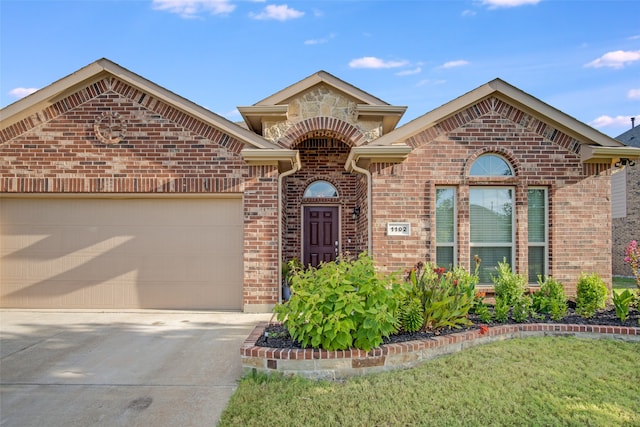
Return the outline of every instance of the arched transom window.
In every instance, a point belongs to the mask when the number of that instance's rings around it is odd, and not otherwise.
[[[481,156],[475,160],[470,169],[470,176],[513,176],[514,174],[511,165],[503,158],[494,154],[487,154]]]
[[[314,182],[308,186],[304,193],[303,198],[338,198],[338,193],[335,187],[329,182],[320,180]]]

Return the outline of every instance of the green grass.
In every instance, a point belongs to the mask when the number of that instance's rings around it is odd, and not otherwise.
[[[612,284],[612,286],[614,290],[630,288],[633,289],[637,288],[636,284],[635,279],[631,278],[621,277],[613,277]]]
[[[503,341],[469,349],[462,352],[432,360],[412,369],[358,377],[339,382],[330,382],[262,375],[248,376],[242,379],[220,421],[221,426],[496,426],[640,426],[640,342],[624,342],[609,340],[543,337]]]

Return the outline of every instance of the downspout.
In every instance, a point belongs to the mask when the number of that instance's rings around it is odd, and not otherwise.
[[[282,303],[282,291],[283,293],[282,284],[282,243],[283,245],[282,236],[283,229],[282,226],[282,218],[283,214],[282,209],[282,199],[283,179],[288,176],[293,174],[300,169],[300,162],[299,153],[297,153],[295,161],[293,163],[293,168],[279,175],[278,180],[278,187],[277,185],[278,197],[277,199],[278,203],[278,271],[277,275],[279,284],[278,287],[279,291],[278,294],[278,303]]]
[[[367,180],[367,222],[368,244],[368,255],[373,258],[372,229],[373,231],[372,218],[372,177],[370,171],[363,168],[357,166],[355,159],[351,159],[351,166],[353,170],[366,176]]]

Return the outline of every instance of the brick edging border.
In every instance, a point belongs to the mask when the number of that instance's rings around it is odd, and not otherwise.
[[[379,372],[413,367],[424,361],[442,355],[454,353],[464,349],[501,340],[537,336],[570,336],[586,338],[609,338],[640,342],[640,327],[541,323],[531,324],[513,324],[493,326],[483,331],[476,329],[420,340],[382,345],[369,351],[354,349],[339,351],[331,351],[316,349],[285,349],[256,346],[256,342],[263,334],[270,322],[261,322],[254,329],[240,349],[243,370],[245,374],[250,372],[281,373],[285,375],[298,375],[309,378],[320,379],[337,379],[374,372]]]

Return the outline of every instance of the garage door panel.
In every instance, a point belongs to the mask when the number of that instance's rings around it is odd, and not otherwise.
[[[239,199],[0,199],[0,306],[42,308],[173,308],[242,309],[243,248],[242,203]]]

